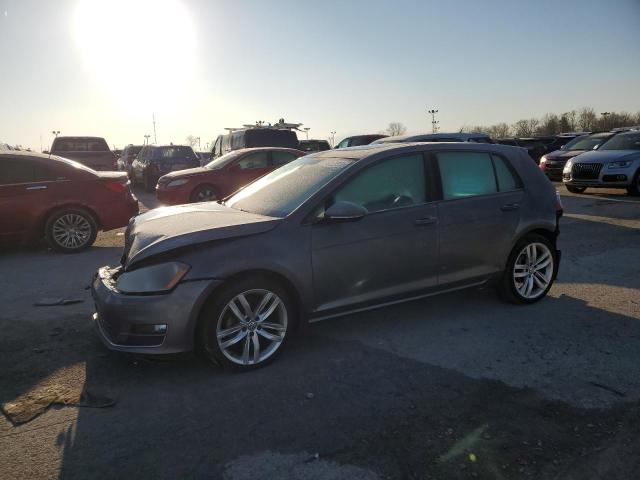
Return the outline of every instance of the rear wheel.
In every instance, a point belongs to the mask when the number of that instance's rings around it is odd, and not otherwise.
[[[631,184],[627,189],[628,194],[632,196],[640,196],[640,168],[635,174],[634,176]]]
[[[278,283],[266,277],[258,276],[243,278],[233,282],[214,293],[214,300],[203,310],[199,326],[199,336],[200,350],[210,361],[221,366],[241,370],[251,370],[262,366],[273,360],[282,350],[295,321],[292,303],[287,291]]]
[[[52,248],[64,253],[75,253],[84,250],[92,245],[95,241],[97,234],[97,225],[95,220],[91,214],[83,209],[75,208],[68,208],[54,212],[48,219],[45,226],[45,235],[48,242]]]
[[[499,291],[504,298],[513,303],[527,304],[537,302],[547,294],[552,285],[555,276],[557,265],[555,249],[551,242],[542,235],[531,234],[526,236],[517,243],[511,253],[501,280],[499,284]]]
[[[578,187],[574,186],[566,185],[567,190],[572,193],[577,194],[584,193],[582,192],[586,191],[586,187]]]
[[[203,202],[214,201],[218,200],[218,195],[215,189],[212,185],[201,185],[196,187],[191,194],[190,199],[192,203]]]

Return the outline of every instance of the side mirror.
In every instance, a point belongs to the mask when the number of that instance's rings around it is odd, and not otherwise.
[[[333,222],[336,221],[356,221],[362,219],[369,212],[364,207],[348,201],[337,201],[325,211],[325,220]]]

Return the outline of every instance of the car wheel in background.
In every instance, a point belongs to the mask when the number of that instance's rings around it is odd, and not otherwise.
[[[628,194],[632,196],[640,196],[640,168],[635,174],[634,176],[631,184],[627,189]]]
[[[584,193],[582,192],[586,191],[586,187],[578,187],[574,186],[566,185],[566,188],[569,192],[577,194]]]
[[[555,249],[551,242],[542,235],[534,234],[529,234],[519,241],[512,251],[507,262],[506,267],[499,285],[499,292],[505,299],[513,303],[528,304],[537,302],[547,294],[552,285],[555,276],[557,265]]]
[[[201,185],[196,187],[191,194],[190,199],[192,203],[214,201],[218,199],[218,195],[215,189],[212,185]]]
[[[47,241],[52,248],[63,253],[75,253],[84,250],[92,245],[95,241],[97,234],[97,225],[95,220],[91,214],[85,210],[77,208],[66,208],[56,211],[50,215],[45,225],[45,234]]]
[[[224,367],[242,370],[251,370],[262,366],[273,360],[282,350],[295,320],[294,312],[289,294],[280,284],[266,277],[260,276],[247,276],[222,287],[221,291],[216,291],[212,300],[203,310],[200,318],[198,331],[199,351],[212,362]]]

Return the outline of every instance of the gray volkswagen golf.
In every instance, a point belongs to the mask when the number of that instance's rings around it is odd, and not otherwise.
[[[420,143],[378,145],[327,151],[299,158],[252,183],[223,202],[160,208],[133,218],[126,231],[124,252],[119,267],[100,267],[91,286],[96,307],[95,324],[102,341],[111,349],[144,354],[166,354],[196,349],[216,364],[248,370],[274,360],[296,328],[308,322],[493,282],[507,300],[525,305],[543,299],[554,281],[560,258],[556,245],[561,208],[556,190],[530,159],[525,149],[491,144]]]

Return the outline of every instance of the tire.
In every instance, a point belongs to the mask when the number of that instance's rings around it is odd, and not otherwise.
[[[515,246],[509,256],[505,269],[498,285],[499,292],[504,299],[512,303],[521,304],[529,304],[534,303],[545,297],[552,285],[556,275],[558,266],[555,247],[546,237],[536,234],[529,234],[522,238]],[[533,246],[536,250],[536,254],[530,263],[527,253]],[[535,268],[536,262],[543,267]],[[535,265],[530,269],[529,264]]]
[[[627,188],[627,193],[631,196],[640,196],[640,168],[635,174],[632,181],[631,185]]]
[[[192,192],[190,196],[190,201],[193,203],[212,201],[216,201],[219,197],[217,191],[212,185],[204,184],[196,187]]]
[[[569,185],[565,185],[566,189],[570,192],[575,194],[579,194],[584,192],[585,190],[586,192],[587,187],[578,187]]]
[[[231,282],[214,293],[212,299],[205,307],[200,316],[197,337],[198,350],[209,361],[225,368],[246,371],[261,367],[274,360],[283,349],[288,338],[292,334],[296,320],[292,300],[286,289],[278,282],[263,276],[247,276]],[[258,310],[268,315],[263,318],[255,313]],[[242,298],[246,300],[245,305]]]
[[[75,253],[80,252],[90,247],[95,241],[97,234],[97,224],[92,214],[85,210],[80,208],[65,208],[56,211],[50,215],[45,224],[45,236],[48,243],[53,249],[63,253]]]

